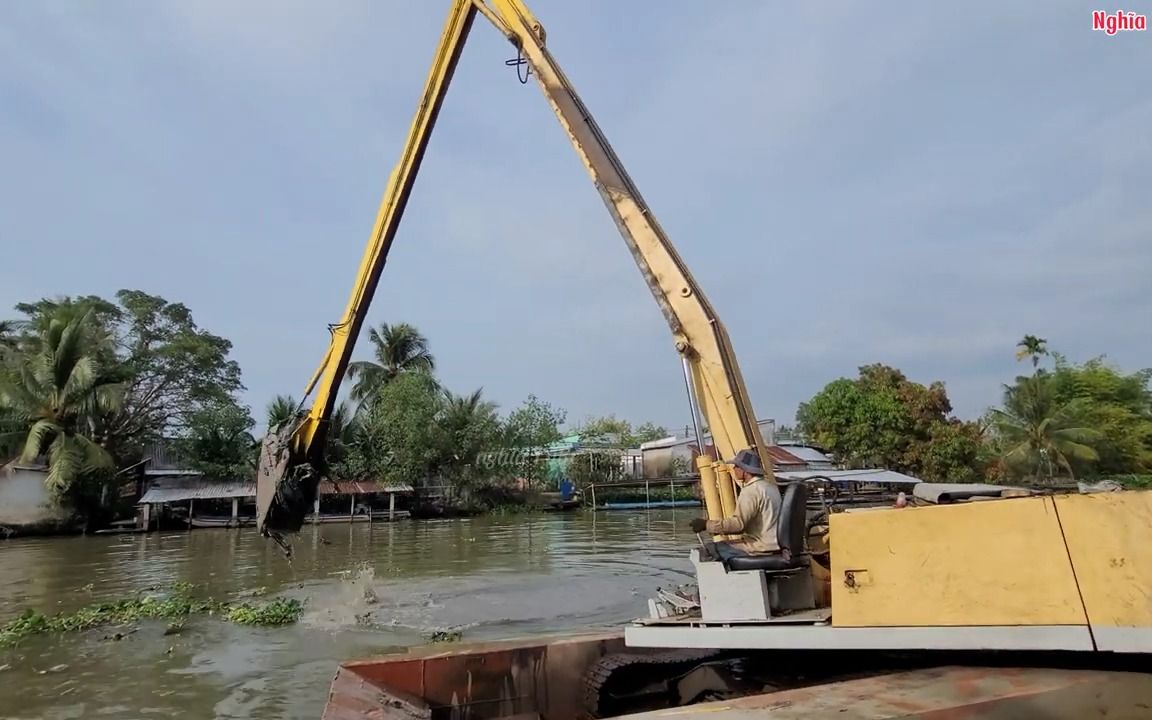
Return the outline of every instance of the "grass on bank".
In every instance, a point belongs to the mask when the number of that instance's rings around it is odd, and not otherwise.
[[[230,602],[207,598],[203,599],[192,597],[193,585],[182,583],[173,586],[166,595],[159,597],[142,593],[134,597],[92,604],[73,612],[56,614],[51,616],[30,608],[17,617],[0,627],[0,648],[11,648],[29,636],[54,633],[59,634],[78,632],[102,626],[125,625],[149,619],[161,619],[180,622],[192,615],[211,615],[237,624],[256,626],[279,626],[295,623],[304,609],[299,599],[281,598],[257,602]]]

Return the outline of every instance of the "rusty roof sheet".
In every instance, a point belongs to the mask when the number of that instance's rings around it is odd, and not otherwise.
[[[256,493],[256,486],[254,482],[209,481],[197,476],[170,476],[156,479],[145,492],[138,504],[165,503],[199,499],[221,499],[254,497]]]
[[[169,476],[156,479],[139,500],[138,504],[168,503],[199,499],[223,499],[256,497],[256,484],[252,482],[225,482],[205,480],[197,476]],[[374,482],[333,482],[325,480],[320,483],[320,493],[324,495],[338,494],[359,495],[374,493],[403,493],[412,492],[413,488],[409,485],[390,485]]]
[[[356,482],[346,481],[333,481],[323,480],[320,485],[320,493],[324,495],[337,494],[355,495],[377,493],[405,493],[414,491],[411,485],[390,484],[374,481],[360,481]]]

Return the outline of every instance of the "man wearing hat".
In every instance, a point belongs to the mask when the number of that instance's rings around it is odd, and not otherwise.
[[[714,535],[741,535],[741,540],[733,542],[716,542],[716,548],[722,559],[726,560],[734,556],[780,552],[777,537],[777,528],[782,500],[778,486],[767,481],[763,476],[763,470],[758,453],[753,448],[741,450],[728,464],[734,466],[733,474],[736,481],[741,487],[734,515],[720,520],[692,519],[691,529],[697,533],[706,531]]]

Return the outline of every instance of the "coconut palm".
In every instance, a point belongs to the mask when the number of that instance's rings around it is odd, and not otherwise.
[[[1073,400],[1062,404],[1057,401],[1051,379],[1044,375],[1020,378],[1015,386],[1005,386],[1004,408],[992,410],[990,416],[991,424],[1002,444],[1002,459],[1007,466],[1035,477],[1051,480],[1059,469],[1065,470],[1069,477],[1074,477],[1072,461],[1093,462],[1099,458],[1093,444],[1103,437],[1099,431],[1082,426],[1080,421],[1086,408],[1082,400]]]
[[[115,468],[111,455],[91,437],[96,419],[104,414],[118,410],[123,401],[124,385],[103,370],[97,360],[107,338],[88,313],[67,313],[42,323],[27,353],[22,353],[18,363],[0,375],[0,404],[6,407],[23,437],[21,461],[32,462],[42,457],[47,460],[48,470],[46,483],[53,492],[63,493],[85,474],[94,470]]]
[[[1031,335],[1025,335],[1017,344],[1016,358],[1019,360],[1030,357],[1034,368],[1038,367],[1039,359],[1042,355],[1048,355],[1046,339]]]
[[[374,360],[351,362],[347,371],[347,377],[355,382],[350,393],[353,400],[362,402],[369,398],[380,388],[401,373],[414,371],[432,373],[435,369],[435,359],[429,351],[428,340],[413,326],[406,323],[393,324],[381,323],[379,328],[369,328],[369,341],[373,349]]]
[[[329,419],[325,452],[327,463],[331,466],[337,465],[346,459],[349,447],[354,443],[359,424],[359,417],[354,408],[346,402],[341,402],[334,409]]]
[[[275,432],[298,415],[299,404],[292,395],[278,395],[267,405],[266,413],[268,432]]]
[[[445,461],[448,466],[466,466],[474,463],[478,455],[488,449],[498,431],[497,404],[483,399],[482,388],[466,395],[456,395],[445,389],[443,407],[439,427],[445,452]]]

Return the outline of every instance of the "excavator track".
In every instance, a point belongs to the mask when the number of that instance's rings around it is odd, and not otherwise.
[[[721,650],[673,650],[659,653],[621,653],[604,656],[587,670],[582,681],[582,706],[584,717],[590,720],[613,717],[630,712],[638,712],[648,708],[643,704],[644,690],[663,681],[683,675],[702,663],[721,657]],[[652,693],[666,697],[673,692],[669,690]],[[655,707],[666,705],[658,702]]]

